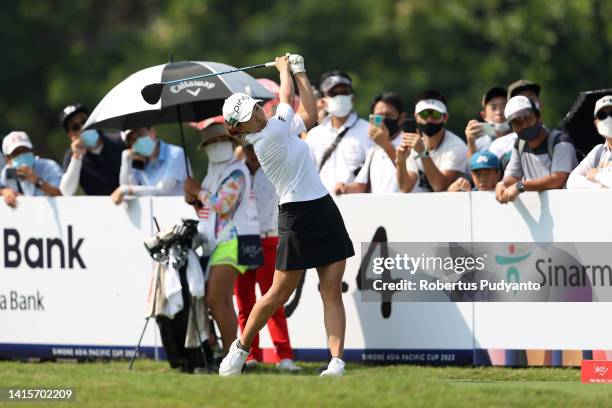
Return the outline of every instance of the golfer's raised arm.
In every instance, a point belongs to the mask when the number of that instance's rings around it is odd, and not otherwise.
[[[317,121],[317,109],[316,102],[310,82],[305,71],[294,75],[296,82],[300,98],[300,106],[297,113],[301,116],[307,129],[310,129]]]
[[[286,55],[275,59],[275,65],[280,75],[280,80],[279,99],[280,103],[285,103],[291,105],[294,95],[293,80],[291,76],[291,72],[290,68],[289,59]]]

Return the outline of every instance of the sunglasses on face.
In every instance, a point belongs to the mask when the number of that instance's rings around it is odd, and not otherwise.
[[[612,111],[607,111],[609,112],[604,111],[600,111],[596,113],[596,118],[601,121],[605,120],[608,116],[612,117]]]
[[[425,120],[429,117],[430,117],[434,120],[439,120],[443,115],[443,114],[435,110],[428,109],[420,112],[418,114],[419,117]]]
[[[85,123],[84,121],[80,122],[76,122],[70,125],[69,128],[72,132],[76,132],[80,131]]]
[[[343,88],[339,89],[333,89],[329,91],[327,95],[330,97],[334,97],[338,95],[352,95],[352,90],[348,88]]]

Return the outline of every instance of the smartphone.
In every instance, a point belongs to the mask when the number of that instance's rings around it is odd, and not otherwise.
[[[383,116],[378,114],[370,114],[369,117],[369,122],[374,125],[378,127],[381,127],[383,120]]]
[[[145,162],[144,162],[140,160],[132,160],[132,168],[135,169],[140,170],[144,170],[145,166]]]
[[[17,169],[13,167],[7,167],[6,172],[6,178],[9,179],[15,180],[18,178],[17,173]]]
[[[496,130],[494,125],[489,123],[483,122],[481,125],[482,131],[477,138],[487,135],[491,137],[493,139],[495,139],[496,135]]]
[[[413,119],[409,119],[405,120],[402,126],[402,132],[409,133],[416,133],[416,121]]]

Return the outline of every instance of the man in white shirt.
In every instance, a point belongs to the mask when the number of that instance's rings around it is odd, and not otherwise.
[[[459,137],[445,128],[449,116],[447,109],[445,97],[439,92],[435,90],[429,90],[422,93],[417,99],[414,114],[417,125],[417,133],[402,133],[402,141],[397,151],[397,174],[400,191],[405,192],[434,192],[445,191],[461,174],[467,174],[467,146]]]
[[[396,150],[401,142],[401,130],[406,118],[403,100],[399,94],[392,92],[385,92],[374,97],[370,105],[371,119],[368,129],[368,135],[375,145],[368,150],[365,163],[353,183],[347,185],[341,184],[340,193],[399,193],[399,187],[397,182],[395,162],[396,158]]]
[[[353,181],[365,162],[367,151],[373,144],[368,137],[368,122],[359,118],[353,110],[353,102],[354,98],[351,79],[346,73],[338,71],[332,71],[322,76],[320,87],[324,97],[325,109],[329,114],[320,125],[309,131],[306,139],[311,155],[320,174],[321,180],[329,192],[334,193],[341,192],[342,186]]]

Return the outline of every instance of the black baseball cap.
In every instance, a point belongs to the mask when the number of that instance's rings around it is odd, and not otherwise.
[[[68,129],[68,123],[71,117],[78,113],[82,112],[88,115],[90,114],[89,109],[85,106],[79,103],[75,103],[77,104],[72,104],[67,106],[60,112],[59,119],[66,132]]]
[[[507,90],[504,88],[500,86],[495,86],[491,88],[483,95],[482,101],[482,105],[483,107],[494,98],[498,97],[502,97],[506,98],[507,96]]]

